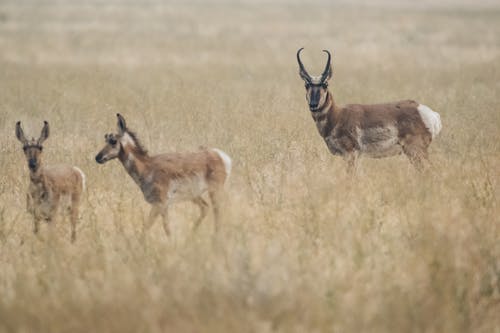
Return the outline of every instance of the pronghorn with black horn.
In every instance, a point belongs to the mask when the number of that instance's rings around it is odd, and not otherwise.
[[[49,137],[49,125],[46,120],[39,139],[28,140],[25,136],[19,120],[16,124],[16,137],[23,145],[23,150],[28,163],[30,174],[30,182],[27,197],[27,210],[34,216],[34,227],[33,231],[36,235],[39,230],[39,224],[40,220],[45,220],[54,225],[56,219],[60,202],[63,201],[70,214],[71,228],[71,240],[73,243],[76,239],[76,225],[79,215],[79,209],[81,196],[85,185],[85,175],[78,167],[65,164],[42,166],[42,143]]]
[[[411,100],[405,100],[391,103],[367,105],[359,104],[337,105],[332,94],[328,89],[328,81],[332,77],[331,56],[327,50],[323,50],[328,56],[326,67],[320,76],[310,76],[301,61],[300,56],[302,48],[297,51],[297,58],[300,76],[305,82],[306,96],[313,119],[321,136],[332,154],[342,156],[348,163],[348,170],[355,169],[357,159],[361,155],[377,158],[387,157],[404,153],[418,170],[422,169],[424,160],[428,159],[428,147],[433,139],[437,136],[442,127],[439,114],[433,111],[428,107]]]
[[[168,209],[172,203],[180,201],[191,201],[200,207],[200,215],[194,225],[193,229],[197,228],[206,215],[209,205],[201,195],[208,191],[214,214],[216,231],[220,212],[220,201],[224,185],[230,174],[232,161],[227,154],[218,149],[203,149],[197,152],[185,153],[169,153],[150,156],[137,138],[134,132],[127,128],[124,117],[117,113],[118,127],[118,134],[105,134],[105,146],[95,157],[96,161],[101,164],[113,159],[118,158],[127,172],[140,188],[146,201],[152,205],[149,217],[144,226],[146,232],[153,224],[158,215],[162,217],[164,231],[168,237],[170,233],[168,218]]]

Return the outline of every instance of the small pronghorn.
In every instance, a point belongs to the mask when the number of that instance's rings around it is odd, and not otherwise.
[[[118,123],[118,134],[105,134],[106,145],[95,157],[97,163],[102,164],[117,157],[128,173],[140,188],[146,201],[152,205],[149,216],[144,226],[144,231],[150,229],[158,215],[162,215],[164,231],[168,237],[170,233],[168,221],[168,208],[172,203],[180,201],[191,201],[200,207],[200,215],[194,225],[193,230],[197,228],[207,214],[209,204],[201,196],[207,191],[211,201],[215,219],[215,228],[218,228],[221,195],[225,182],[230,175],[232,161],[227,154],[217,149],[204,149],[198,152],[184,153],[169,153],[150,156],[133,132],[127,128],[124,117],[117,113]]]
[[[34,216],[34,226],[33,233],[38,234],[40,220],[45,220],[51,224],[55,223],[58,209],[61,201],[64,201],[70,214],[71,226],[71,240],[73,243],[76,239],[76,225],[79,215],[79,211],[80,199],[85,186],[85,176],[81,170],[75,166],[63,164],[46,166],[42,166],[41,154],[43,149],[42,144],[49,136],[49,124],[45,120],[40,138],[36,140],[33,138],[29,141],[25,136],[19,120],[16,124],[16,137],[23,145],[23,150],[28,163],[30,174],[30,182],[27,197],[27,210]]]
[[[359,104],[351,104],[340,106],[335,103],[332,93],[328,89],[328,80],[332,77],[331,56],[327,50],[323,50],[328,56],[326,67],[321,76],[310,76],[299,58],[302,48],[297,51],[297,59],[299,66],[299,75],[305,82],[306,96],[313,119],[319,132],[332,154],[341,156],[347,161],[349,171],[355,170],[358,155],[366,155],[373,158],[387,157],[404,153],[418,170],[422,169],[424,160],[428,159],[428,147],[433,139],[437,136],[442,127],[440,115],[424,105],[411,100],[406,100],[384,104],[365,105]]]

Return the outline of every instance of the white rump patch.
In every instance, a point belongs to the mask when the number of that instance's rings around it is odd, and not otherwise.
[[[223,151],[216,148],[211,149],[218,154],[222,160],[224,165],[227,177],[226,176],[226,180],[230,175],[232,167],[232,161],[230,157],[224,152]]]
[[[82,180],[82,191],[84,191],[86,187],[86,177],[82,170],[75,166],[74,165],[73,169],[78,172],[80,173]]]
[[[438,135],[442,128],[442,124],[441,122],[440,115],[436,112],[431,109],[427,106],[420,103],[417,109],[425,125],[431,134],[433,139]]]

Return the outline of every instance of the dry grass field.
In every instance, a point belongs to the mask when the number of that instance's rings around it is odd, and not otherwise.
[[[172,1],[166,2],[2,0],[0,8],[0,332],[500,332],[500,128],[500,5],[494,1],[399,2],[395,1]],[[443,130],[430,149],[433,168],[419,175],[403,156],[379,160],[363,159],[357,177],[348,177],[343,159],[330,155],[309,114],[294,52],[304,45],[303,61],[311,73],[321,72],[325,63],[323,48],[332,49],[334,75],[331,86],[338,103],[370,103],[412,98],[441,113]],[[192,203],[178,204],[171,211],[172,238],[167,240],[159,222],[145,235],[141,229],[149,209],[139,189],[116,160],[100,166],[93,159],[104,144],[104,134],[116,130],[116,113],[121,112],[151,152],[196,150],[201,145],[224,149],[234,160],[221,232],[214,236],[211,214],[195,235],[190,230],[199,210]],[[76,244],[69,243],[69,222],[58,223],[50,240],[46,224],[37,239],[32,233],[32,221],[25,208],[25,195],[29,182],[28,169],[13,127],[21,119],[28,135],[39,135],[43,120],[49,120],[52,134],[45,144],[44,161],[75,163],[88,175]]]

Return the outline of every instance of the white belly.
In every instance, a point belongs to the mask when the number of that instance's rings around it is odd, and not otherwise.
[[[169,188],[168,196],[169,202],[176,202],[190,200],[194,198],[198,197],[208,190],[208,186],[205,178],[201,175],[195,175],[188,178],[181,178],[171,181]]]
[[[358,142],[359,142],[361,153],[373,158],[379,158],[397,155],[402,153],[402,148],[399,142],[397,127],[391,126],[388,127],[381,127],[359,130]]]

